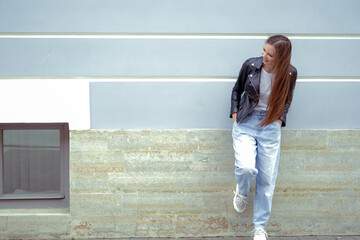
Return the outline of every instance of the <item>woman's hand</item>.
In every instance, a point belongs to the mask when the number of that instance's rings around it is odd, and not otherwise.
[[[232,119],[234,123],[235,122],[237,117],[237,113],[233,113],[232,115]]]

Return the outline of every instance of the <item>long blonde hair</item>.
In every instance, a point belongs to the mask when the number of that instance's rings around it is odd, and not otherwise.
[[[290,40],[286,37],[282,35],[274,35],[267,39],[266,43],[272,45],[275,49],[276,64],[275,67],[275,78],[269,98],[268,103],[267,112],[266,116],[260,124],[262,126],[269,124],[280,118],[284,110],[285,104],[288,104],[289,107],[291,102],[293,92],[291,88],[291,77],[290,72],[291,66],[290,62],[291,58],[291,52],[292,48]]]

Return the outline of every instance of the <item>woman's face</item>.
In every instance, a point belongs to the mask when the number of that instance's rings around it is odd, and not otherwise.
[[[275,57],[276,59],[276,56],[275,47],[269,44],[265,44],[265,45],[262,51],[263,60],[263,64],[266,70],[274,70],[276,62]]]

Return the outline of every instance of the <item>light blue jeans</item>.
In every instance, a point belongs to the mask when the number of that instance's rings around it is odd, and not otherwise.
[[[254,212],[253,219],[254,227],[264,228],[270,216],[273,196],[278,169],[280,152],[281,132],[281,124],[277,121],[259,128],[258,124],[266,117],[266,111],[254,111],[239,123],[234,122],[232,131],[233,141],[233,145],[235,153],[235,175],[238,185],[240,194],[244,196],[248,195],[252,181],[256,178],[256,188],[254,202]]]

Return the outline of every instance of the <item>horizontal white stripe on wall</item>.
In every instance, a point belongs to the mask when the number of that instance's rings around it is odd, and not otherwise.
[[[219,33],[215,34],[194,34],[174,33],[170,34],[162,33],[163,34],[157,33],[158,34],[150,33],[138,33],[134,34],[120,33],[72,33],[30,33],[0,33],[0,38],[7,39],[29,39],[33,38],[52,39],[201,39],[199,40],[210,39],[234,40],[245,39],[250,40],[259,39],[266,40],[271,34],[263,35],[265,34],[223,34]],[[331,40],[360,39],[360,35],[358,34],[333,35],[325,34],[285,34],[291,40],[297,39],[312,40]]]
[[[95,83],[112,83],[110,82],[119,83],[178,83],[176,82],[183,83],[199,82],[206,83],[224,83],[226,82],[235,83],[236,77],[226,77],[221,78],[215,77],[68,77],[64,78],[56,77],[38,78],[34,77],[8,78],[0,77],[0,82],[15,81],[24,81],[29,82],[33,81],[37,82],[44,81],[52,81],[56,82],[63,81],[76,82],[80,82],[88,84]],[[360,82],[360,78],[353,77],[341,78],[311,78],[297,77],[297,83],[302,82],[306,82],[311,83],[315,82],[326,83],[343,83],[352,82],[356,83]]]

